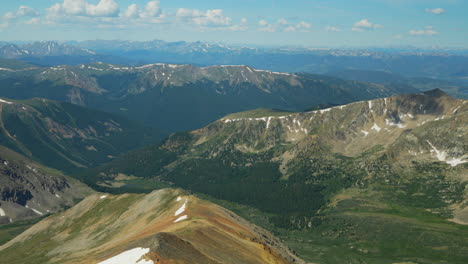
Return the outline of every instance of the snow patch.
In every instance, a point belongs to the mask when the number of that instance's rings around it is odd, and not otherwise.
[[[177,201],[180,201],[182,199],[179,195],[179,197],[177,197]]]
[[[466,156],[467,155],[463,156],[459,158],[455,158],[451,160],[446,161],[446,163],[452,165],[450,166],[454,167],[460,164],[467,163],[468,161],[468,160],[463,160]]]
[[[43,215],[43,213],[33,208],[29,208],[32,210],[37,214],[42,215]]]
[[[184,215],[180,217],[175,220],[174,223],[176,223],[183,220],[187,219],[188,216],[186,215]]]
[[[1,99],[0,98],[0,103],[12,104],[14,103]]]
[[[399,128],[404,128],[407,126],[400,123],[395,123],[387,119],[385,119],[386,123],[386,125],[393,126],[397,126]]]
[[[375,122],[371,129],[376,130],[378,132],[380,132],[381,129]]]
[[[6,214],[2,208],[0,208],[0,216],[6,216]]]
[[[107,198],[107,195],[104,195],[100,196],[100,199],[104,199]]]
[[[147,261],[141,258],[146,254],[149,253],[150,249],[149,248],[145,248],[137,247],[138,248],[131,249],[121,253],[115,256],[104,261],[97,263],[100,264],[152,264],[155,263],[151,260]]]
[[[181,214],[185,211],[187,200],[185,200],[184,204],[175,212],[174,216],[177,216]]]
[[[369,132],[362,130],[361,131],[364,135],[365,138],[369,133]]]
[[[266,126],[267,130],[269,128],[270,122],[272,118],[273,117],[268,117],[267,123]]]
[[[435,152],[436,156],[439,161],[441,161],[445,162],[453,167],[458,166],[456,165],[462,164],[468,162],[468,160],[463,160],[466,159],[468,156],[468,155],[465,155],[461,157],[457,158],[452,158],[451,160],[447,160],[447,153],[444,151],[439,151],[428,139],[427,142],[431,147],[432,148],[431,152]]]
[[[57,194],[54,195],[58,198],[62,198]]]

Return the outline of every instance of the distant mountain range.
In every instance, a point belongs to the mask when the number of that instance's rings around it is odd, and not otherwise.
[[[468,104],[463,100],[454,99],[437,89],[426,93],[404,95],[360,102],[307,112],[295,113],[262,109],[229,115],[201,129],[190,132],[174,134],[162,143],[123,155],[110,163],[80,175],[81,179],[100,190],[114,192],[131,187],[131,182],[121,176],[126,175],[150,182],[155,181],[205,194],[250,220],[280,234],[305,260],[317,263],[333,263],[354,262],[364,259],[371,263],[384,263],[388,259],[398,262],[432,263],[436,262],[465,263],[468,231],[462,224],[468,224],[467,210],[468,136]],[[443,244],[447,249],[433,251]],[[329,245],[334,245],[334,253],[330,253]],[[425,239],[415,239],[423,233]]]
[[[468,84],[460,80],[445,80],[422,77],[407,77],[402,75],[381,71],[353,70],[346,70],[337,72],[329,73],[330,76],[332,76],[347,80],[352,80],[373,83],[377,83],[389,86],[400,86],[402,87],[407,86],[416,88],[423,91],[426,90],[437,89],[441,89],[457,97],[468,99]]]
[[[168,42],[160,40],[141,42],[136,41],[102,40],[94,41],[70,42],[70,44],[95,51],[99,53],[128,58],[144,64],[158,62],[163,63],[192,64],[202,66],[207,66],[227,64],[232,65],[249,65],[255,68],[283,72],[305,72],[319,74],[351,69],[387,71],[407,76],[439,78],[461,78],[468,76],[467,61],[468,51],[459,49],[445,49],[393,48],[343,49],[335,48],[300,48],[294,47],[270,48],[239,46],[234,46],[201,42]]]
[[[135,66],[153,63],[191,64],[201,66],[226,65],[249,65],[255,68],[283,72],[304,72],[322,74],[352,69],[385,71],[411,77],[426,77],[444,79],[463,79],[468,77],[467,63],[468,59],[468,54],[467,50],[454,49],[382,48],[357,49],[301,48],[294,47],[274,48],[264,48],[226,45],[201,42],[169,42],[158,40],[140,42],[136,41],[108,40],[94,40],[90,41],[51,42],[53,41],[34,42],[18,45],[10,43],[0,43],[0,57],[19,59],[41,65],[55,66],[65,64],[76,64],[102,61],[108,63],[131,65]]]
[[[247,66],[224,66],[198,67],[190,65],[164,64],[153,64],[136,67],[123,66],[103,63],[83,64],[74,66],[30,67],[15,70],[6,68],[11,62],[4,60],[5,66],[0,65],[0,96],[19,99],[38,97],[68,102],[104,111],[118,113],[130,119],[142,121],[146,124],[172,131],[176,131],[199,128],[229,113],[260,108],[275,108],[299,111],[318,104],[344,104],[359,100],[371,99],[399,94],[420,91],[410,86],[372,84],[354,81],[346,81],[336,78],[302,73],[294,74],[260,70]]]
[[[19,46],[14,44],[4,44],[0,49],[0,56],[4,58],[11,59],[22,58],[30,56],[33,57],[58,56],[87,56],[96,55],[96,53],[92,51],[75,46],[56,42],[50,41],[46,41],[44,42],[35,42],[24,44]]]
[[[32,42],[19,45],[5,42],[0,44],[0,58],[9,59],[18,59],[33,64],[47,66],[67,64],[75,65],[81,63],[89,63],[99,61],[107,61],[111,63],[132,63],[132,60],[101,54],[97,54],[96,52],[76,46],[52,41],[39,41],[35,42]]]

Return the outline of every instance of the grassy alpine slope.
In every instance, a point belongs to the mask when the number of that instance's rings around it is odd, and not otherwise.
[[[468,105],[465,101],[452,98],[438,89],[422,94],[411,94],[361,102],[303,113],[289,113],[279,116],[264,110],[252,112],[250,117],[248,112],[226,117],[196,131],[174,134],[163,143],[130,153],[110,163],[82,175],[82,179],[102,190],[118,192],[127,185],[113,186],[120,174],[162,184],[171,184],[207,195],[249,220],[275,232],[282,237],[306,260],[322,263],[346,262],[351,263],[392,263],[403,262],[426,263],[465,263],[468,244],[466,222],[468,224],[466,182],[467,177]]]

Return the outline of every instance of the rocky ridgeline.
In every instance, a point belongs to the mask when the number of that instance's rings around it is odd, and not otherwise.
[[[256,142],[261,138],[270,139],[276,138],[276,141],[269,141],[269,146],[273,147],[280,142],[297,142],[312,136],[317,136],[334,146],[336,151],[351,155],[356,155],[377,144],[385,146],[390,144],[399,136],[406,131],[421,127],[430,122],[448,119],[458,115],[466,114],[468,107],[466,101],[454,99],[445,95],[434,96],[430,94],[406,95],[361,102],[308,112],[277,116],[279,115],[259,117],[238,117],[234,115],[222,119],[208,127],[204,132],[211,134],[208,130],[212,127],[220,126],[224,129],[232,131],[232,139],[238,138],[234,135],[242,135],[245,141]],[[440,151],[428,141],[426,150],[434,153],[438,160],[454,165],[466,162],[464,157],[449,157]],[[219,133],[220,128],[216,128],[214,133]],[[248,116],[248,112],[243,114]]]

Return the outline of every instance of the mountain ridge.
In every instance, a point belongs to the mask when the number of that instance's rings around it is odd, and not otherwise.
[[[146,195],[138,194],[125,194],[117,196],[105,194],[93,194],[71,209],[45,219],[8,243],[0,247],[0,256],[10,261],[27,261],[31,263],[115,263],[119,258],[127,259],[127,263],[136,263],[143,258],[145,263],[276,263],[280,264],[293,263],[305,263],[297,257],[277,239],[268,232],[251,224],[228,210],[179,190],[163,189]],[[39,248],[22,242],[27,241],[38,241],[44,233],[55,234],[54,239],[43,242]],[[132,252],[143,251],[131,260]]]
[[[341,104],[364,99],[370,99],[398,94],[404,92],[417,92],[412,87],[402,90],[398,87],[370,84],[353,81],[345,81],[331,77],[308,74],[274,72],[255,69],[244,65],[201,67],[190,65],[162,64],[153,64],[136,67],[132,67],[101,63],[73,66],[59,66],[18,71],[0,71],[0,82],[4,84],[0,90],[0,96],[16,98],[40,97],[63,101],[119,114],[131,119],[138,120],[157,127],[163,127],[171,131],[181,131],[201,127],[229,113],[258,108],[274,108],[299,111],[318,104]]]
[[[292,113],[272,112],[265,110],[236,114],[222,118],[198,130],[173,134],[162,143],[124,155],[114,161],[77,176],[98,189],[102,187],[102,182],[124,184],[120,187],[102,188],[110,193],[125,187],[125,182],[118,179],[121,174],[141,177],[149,182],[156,181],[194,191],[224,202],[244,217],[280,234],[308,261],[319,262],[341,261],[345,259],[376,261],[381,260],[418,261],[418,263],[433,263],[435,259],[452,263],[463,263],[465,242],[462,234],[466,234],[468,195],[466,191],[468,168],[468,134],[466,128],[468,121],[468,105],[466,100],[452,98],[439,90],[423,93],[402,95],[360,102],[307,112]],[[451,255],[447,251],[431,253],[436,246],[451,240],[458,242],[449,245]],[[423,241],[414,241],[415,230],[427,230],[429,238]],[[329,242],[337,246],[336,255],[327,255]],[[371,225],[379,232],[370,234],[366,225]],[[387,230],[395,230],[395,237],[389,240]],[[393,241],[413,241],[412,245]]]

